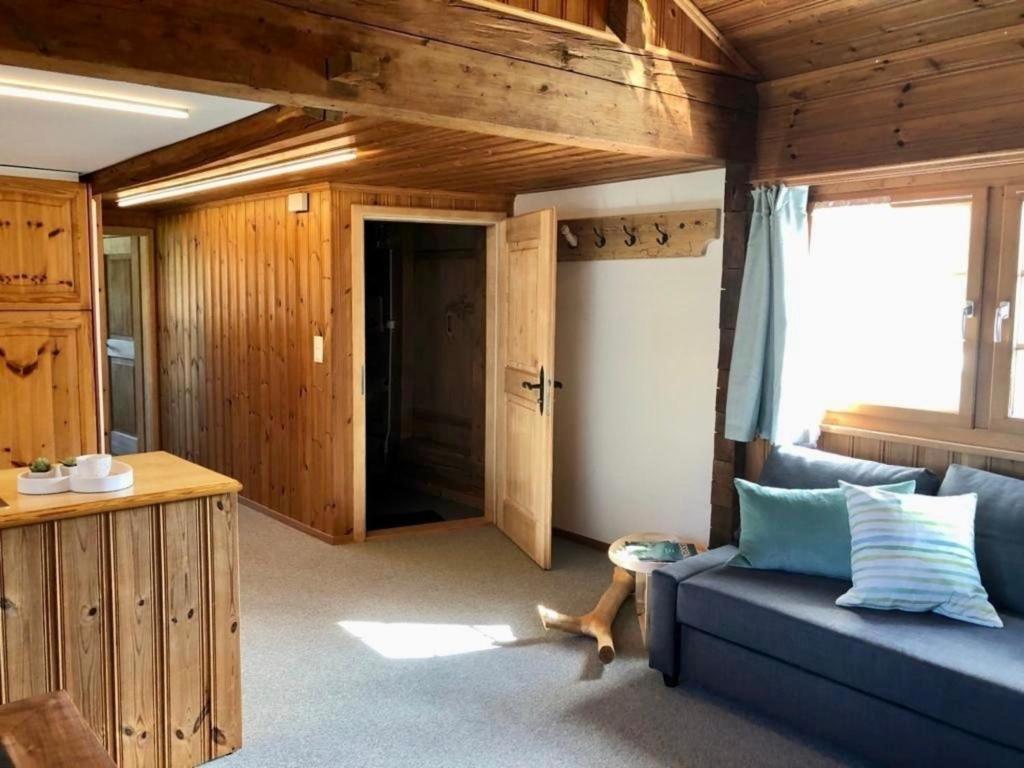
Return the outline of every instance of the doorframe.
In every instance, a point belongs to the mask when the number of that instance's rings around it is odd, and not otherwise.
[[[97,259],[100,264],[99,273],[103,281],[101,306],[97,307],[98,317],[102,317],[102,337],[98,341],[98,359],[103,372],[103,383],[99,394],[109,418],[109,363],[106,345],[108,311],[105,280],[105,259],[104,236],[133,236],[139,238],[138,263],[142,344],[142,359],[137,358],[137,364],[142,364],[143,376],[143,420],[145,433],[142,447],[143,451],[160,450],[159,395],[157,300],[155,270],[155,230],[148,227],[111,226],[100,227]],[[110,423],[104,423],[102,436],[106,451],[110,448]]]
[[[482,518],[471,518],[475,524],[493,524],[495,520],[495,478],[496,434],[494,429],[497,400],[497,281],[500,235],[499,231],[507,217],[506,213],[463,210],[441,210],[413,207],[396,207],[353,204],[351,208],[351,321],[352,379],[351,383],[353,446],[351,472],[352,479],[353,541],[362,542],[369,537],[393,535],[397,532],[411,532],[465,528],[469,523],[463,519],[366,533],[366,413],[364,391],[365,342],[365,222],[372,221],[481,226],[486,228],[485,298],[485,446],[484,513]]]

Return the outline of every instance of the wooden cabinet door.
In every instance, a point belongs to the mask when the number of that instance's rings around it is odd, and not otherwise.
[[[555,209],[548,209],[509,219],[499,225],[499,259],[496,288],[497,308],[497,406],[495,414],[495,520],[498,527],[544,569],[550,568],[551,557],[555,315],[556,219]]]
[[[26,465],[39,455],[55,459],[97,450],[91,314],[87,312],[8,312],[0,312],[0,469]]]
[[[87,309],[91,304],[88,255],[87,196],[82,184],[0,177],[0,309]]]

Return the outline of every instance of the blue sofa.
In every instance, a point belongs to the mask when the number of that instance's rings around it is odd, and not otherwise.
[[[920,492],[943,495],[977,492],[976,549],[983,582],[1006,627],[1000,629],[978,627],[935,615],[837,608],[834,600],[849,587],[849,582],[787,573],[736,568],[726,565],[737,549],[722,547],[654,571],[650,585],[650,666],[662,672],[667,685],[697,685],[742,703],[883,765],[1024,766],[1024,482],[963,466],[951,466],[942,483],[924,470],[866,462],[802,448],[775,449],[766,464],[760,482],[778,487],[834,487],[839,479],[867,485],[916,478]]]

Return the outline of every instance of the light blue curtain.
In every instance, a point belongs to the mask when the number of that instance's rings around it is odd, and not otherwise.
[[[805,403],[798,402],[798,392],[805,389],[799,378],[810,373],[797,363],[802,352],[794,342],[794,314],[799,315],[801,274],[808,258],[807,187],[759,187],[752,192],[753,210],[729,377],[725,438],[746,442],[762,436],[774,443],[793,442],[809,438]]]

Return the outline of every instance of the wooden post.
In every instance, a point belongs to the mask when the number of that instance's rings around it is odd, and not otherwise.
[[[646,44],[645,22],[646,16],[644,5],[640,0],[609,0],[607,22],[609,27],[623,43],[633,47],[643,49]]]
[[[749,200],[751,169],[749,165],[730,164],[726,170],[724,216],[723,271],[720,316],[720,342],[711,499],[712,507],[710,541],[712,547],[730,543],[738,526],[738,507],[733,481],[735,477],[743,475],[745,456],[744,448],[724,437],[725,414],[729,373],[746,251],[747,236],[749,228]]]

